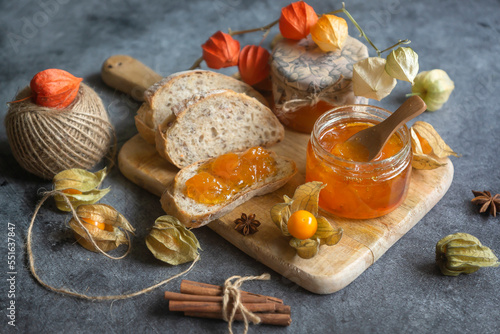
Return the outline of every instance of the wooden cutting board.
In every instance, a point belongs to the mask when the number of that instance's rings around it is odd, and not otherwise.
[[[451,184],[454,170],[451,161],[447,160],[446,166],[434,170],[426,171],[413,170],[410,188],[406,200],[399,208],[387,215],[380,218],[365,220],[355,220],[339,218],[322,211],[322,215],[344,230],[343,238],[337,245],[329,247],[325,245],[321,246],[319,254],[311,259],[302,259],[295,254],[295,250],[288,245],[288,238],[283,237],[281,233],[271,220],[269,212],[272,206],[283,201],[283,195],[293,196],[296,187],[305,182],[305,168],[306,146],[310,136],[287,130],[285,140],[272,148],[276,153],[295,159],[299,172],[287,185],[273,193],[263,196],[254,198],[238,207],[231,213],[218,220],[211,222],[208,226],[231,243],[246,253],[309,291],[320,294],[329,294],[344,288],[379,258],[398,240],[416,224],[443,196]],[[136,135],[124,144],[119,154],[119,168],[126,177],[138,185],[159,196],[165,187],[175,176],[177,169],[161,158],[156,152],[155,148],[144,141],[140,136]],[[241,213],[254,214],[261,223],[258,233],[245,237],[234,230],[234,220],[240,217]]]

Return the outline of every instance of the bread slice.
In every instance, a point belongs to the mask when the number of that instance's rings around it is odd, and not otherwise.
[[[189,100],[184,100],[179,108],[183,110],[175,119],[167,119],[160,125],[156,134],[156,147],[159,154],[177,167],[182,168],[195,162],[233,151],[241,151],[254,146],[262,146],[266,147],[282,141],[284,137],[284,128],[271,110],[263,105],[255,99],[243,94],[227,90],[218,90],[196,96]]]
[[[258,92],[249,85],[232,77],[215,72],[204,70],[193,70],[175,73],[159,81],[145,91],[144,95],[145,101],[137,113],[135,119],[138,130],[142,137],[151,144],[155,144],[155,130],[165,119],[173,117],[175,113],[182,111],[174,108],[183,106],[179,103],[201,92],[210,91],[216,89],[229,89],[239,93],[243,93],[255,98],[268,107],[268,101]]]
[[[210,205],[199,203],[185,195],[186,189],[185,182],[196,174],[201,165],[210,160],[199,161],[180,170],[173,181],[168,185],[161,198],[161,205],[167,214],[175,216],[186,226],[194,228],[203,226],[214,220],[219,218],[230,212],[235,208],[255,196],[265,195],[278,189],[287,183],[294,175],[298,171],[294,161],[288,158],[276,155],[276,153],[270,152],[276,162],[277,172],[267,177],[261,181],[235,194],[229,201],[214,205]]]

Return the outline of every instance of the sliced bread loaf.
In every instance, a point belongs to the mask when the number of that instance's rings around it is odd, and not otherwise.
[[[290,159],[271,152],[271,155],[276,162],[276,173],[268,176],[253,185],[243,189],[234,195],[227,201],[219,204],[211,205],[199,203],[186,195],[186,181],[198,173],[199,167],[211,159],[199,161],[180,170],[173,181],[168,185],[161,198],[161,205],[167,214],[175,216],[186,226],[196,228],[204,225],[223,216],[253,197],[268,194],[278,189],[287,183],[294,175],[298,171],[294,161]]]
[[[232,77],[211,71],[201,70],[194,70],[175,73],[161,80],[146,90],[144,94],[145,102],[138,111],[135,119],[138,130],[142,137],[153,145],[155,141],[155,130],[164,120],[172,117],[181,110],[177,109],[183,106],[180,102],[202,92],[209,91],[216,89],[229,89],[239,93],[243,93],[255,98],[268,107],[268,101],[259,93],[249,85]]]
[[[227,152],[240,151],[255,146],[262,146],[266,147],[280,142],[284,137],[284,128],[271,110],[256,100],[246,95],[228,90],[218,90],[196,96],[191,99],[181,102],[182,110],[175,119],[167,119],[159,126],[156,132],[156,147],[159,154],[181,169],[197,161],[218,156]]]

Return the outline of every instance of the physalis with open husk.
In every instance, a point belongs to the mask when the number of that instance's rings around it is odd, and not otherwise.
[[[284,198],[285,202],[273,206],[271,210],[271,217],[273,221],[281,231],[283,235],[292,237],[289,243],[291,247],[295,248],[298,255],[302,258],[308,259],[314,257],[319,251],[321,245],[333,246],[339,242],[342,237],[343,232],[342,228],[334,228],[326,218],[318,215],[318,208],[319,192],[326,186],[321,182],[314,181],[303,184],[297,188],[292,199],[285,195]]]
[[[100,251],[92,244],[91,237],[95,243],[102,251],[107,252],[115,249],[122,244],[130,245],[130,239],[127,232],[134,234],[135,229],[131,225],[128,220],[111,206],[104,204],[91,204],[89,205],[81,205],[76,208],[76,213],[82,224],[81,224],[73,217],[69,222],[69,227],[73,230],[78,243],[88,250],[95,252]]]
[[[498,267],[500,263],[495,255],[490,248],[483,246],[477,238],[467,233],[456,233],[447,236],[439,241],[436,246],[436,261],[442,273],[448,276],[457,276],[461,274],[470,274],[475,272],[482,267]]]
[[[433,126],[428,123],[420,121],[416,121],[410,129],[413,155],[412,167],[418,169],[434,169],[445,165],[447,163],[444,163],[439,160],[447,157],[451,155],[458,157],[460,156],[450,148],[436,131]]]
[[[84,204],[93,204],[98,201],[110,191],[110,188],[102,189],[97,189],[105,177],[106,175],[106,167],[98,172],[94,173],[81,169],[69,169],[61,172],[54,176],[53,180],[54,190],[61,191],[70,201],[74,208]],[[72,211],[61,194],[54,195],[57,208],[62,211]]]
[[[155,223],[150,233],[146,238],[146,245],[156,258],[172,265],[176,265],[195,260],[198,255],[198,249],[201,249],[200,245],[195,235],[182,224],[175,216],[165,215],[156,219]]]

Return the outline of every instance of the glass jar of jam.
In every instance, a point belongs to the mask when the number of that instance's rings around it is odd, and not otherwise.
[[[283,39],[275,44],[273,49],[271,63],[271,72],[273,103],[273,110],[283,124],[289,128],[304,133],[310,133],[318,117],[326,111],[338,106],[344,105],[368,103],[368,99],[354,96],[352,85],[352,65],[368,56],[368,51],[366,46],[355,38],[348,37],[343,48],[339,50],[324,53],[309,37],[298,41]]]
[[[391,115],[389,111],[374,106],[362,105],[349,105],[335,108],[323,114],[315,123],[307,149],[306,181],[320,181],[327,185],[320,193],[319,200],[319,207],[340,217],[359,219],[368,219],[382,216],[396,209],[405,199],[410,184],[412,152],[409,131],[406,126],[401,127],[389,140],[384,147],[381,154],[372,161],[366,162],[356,147],[346,150],[342,144],[355,133],[382,121]]]

